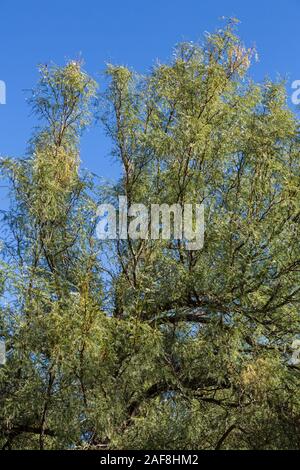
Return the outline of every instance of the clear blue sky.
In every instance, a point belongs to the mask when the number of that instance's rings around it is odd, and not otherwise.
[[[46,1],[30,0],[23,1],[9,0],[0,0],[0,80],[5,80],[7,87],[7,105],[0,105],[0,156],[7,155],[21,156],[25,154],[26,146],[34,121],[25,102],[25,90],[33,87],[37,79],[36,64],[54,61],[60,65],[69,59],[83,57],[87,71],[98,79],[107,61],[131,66],[141,72],[145,71],[158,59],[166,61],[171,54],[173,45],[182,40],[201,40],[205,31],[211,31],[220,25],[220,16],[237,16],[241,21],[239,29],[241,37],[247,46],[257,45],[260,61],[252,67],[251,75],[258,81],[267,75],[274,79],[279,75],[289,77],[290,82],[300,78],[299,48],[300,44],[300,0],[254,0],[246,2],[242,0],[212,0],[208,1],[194,0],[143,0],[50,0]],[[98,128],[93,128],[84,136],[81,155],[84,166],[105,177],[116,177],[118,170],[109,157],[109,145]]]

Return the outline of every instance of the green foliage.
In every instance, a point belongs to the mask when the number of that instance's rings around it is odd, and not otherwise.
[[[204,46],[188,43],[178,45],[170,64],[158,64],[147,76],[141,76],[123,67],[108,65],[106,91],[99,96],[97,113],[112,141],[113,153],[122,166],[122,177],[115,187],[105,188],[80,171],[79,143],[81,132],[89,124],[97,86],[77,62],[61,67],[40,67],[41,79],[30,101],[41,125],[31,141],[31,155],[24,160],[2,159],[1,172],[11,183],[11,209],[3,217],[4,228],[0,281],[2,299],[0,311],[0,335],[7,339],[8,363],[0,369],[0,445],[5,449],[105,448],[110,449],[299,449],[300,421],[299,366],[290,363],[292,341],[299,332],[299,212],[299,123],[288,108],[283,83],[253,84],[247,72],[254,51],[245,48],[234,32],[234,20],[223,29],[207,37]],[[205,203],[206,231],[204,249],[189,252],[181,241],[122,240],[101,243],[95,236],[97,202],[117,200],[118,195],[127,195],[129,203]]]

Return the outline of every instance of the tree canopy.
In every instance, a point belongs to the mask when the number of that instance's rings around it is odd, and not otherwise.
[[[1,158],[1,176],[10,183],[10,208],[2,212],[0,336],[6,341],[7,363],[0,367],[0,446],[4,449],[300,449],[300,417],[299,366],[291,362],[291,344],[300,331],[299,172],[299,122],[287,105],[284,83],[267,80],[261,84],[253,83],[248,70],[255,51],[243,47],[231,20],[222,30],[207,35],[203,44],[179,43],[169,64],[158,64],[144,76],[123,66],[107,65],[107,84],[101,91],[78,62],[40,67],[40,80],[29,101],[40,125],[30,140],[28,155],[24,159]],[[129,203],[205,204],[205,241],[202,250],[187,251],[182,240],[98,240],[96,236],[97,207],[100,202],[116,202],[119,195],[126,195]],[[105,185],[80,167],[80,136],[94,118],[112,140],[112,152],[123,170],[116,185]]]

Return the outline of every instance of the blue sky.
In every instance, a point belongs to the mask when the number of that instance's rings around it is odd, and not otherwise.
[[[14,0],[0,0],[0,79],[7,83],[7,105],[0,105],[0,155],[21,156],[25,154],[27,142],[35,122],[25,101],[26,91],[34,86],[38,78],[36,64],[54,62],[62,65],[69,59],[82,57],[85,62],[85,69],[98,80],[107,62],[120,63],[134,68],[143,73],[159,58],[162,62],[170,57],[174,45],[182,40],[201,40],[205,31],[212,31],[222,24],[219,18],[234,16],[242,20],[238,30],[246,46],[256,46],[260,60],[251,68],[251,75],[260,82],[266,75],[274,79],[279,75],[289,78],[289,94],[291,93],[290,82],[300,79],[299,40],[300,0],[277,1],[259,0],[244,2],[240,0],[214,0],[210,1],[192,0],[113,1],[89,0],[54,0],[48,1],[28,0],[23,2]],[[101,129],[94,127],[89,130],[83,138],[81,155],[83,166],[106,178],[116,178],[118,169],[109,156],[109,142],[104,138]]]

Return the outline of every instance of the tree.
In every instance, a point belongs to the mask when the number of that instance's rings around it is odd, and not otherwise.
[[[171,64],[160,64],[143,77],[125,67],[108,65],[106,92],[97,96],[97,114],[113,142],[113,153],[122,166],[122,176],[116,187],[103,187],[79,169],[79,138],[94,109],[96,85],[77,63],[41,68],[41,79],[30,103],[43,124],[32,140],[30,156],[22,160],[2,159],[2,175],[11,182],[11,209],[3,217],[6,228],[2,257],[1,285],[3,298],[0,325],[8,352],[7,364],[0,369],[0,443],[3,448],[207,449],[299,449],[300,421],[299,367],[290,361],[292,341],[299,332],[299,136],[297,119],[287,107],[283,83],[254,84],[247,74],[253,51],[244,47],[234,32],[235,22],[231,20],[224,29],[208,36],[204,45],[186,43],[178,45]],[[99,241],[95,234],[97,204],[103,201],[115,203],[119,195],[126,195],[129,203],[204,203],[206,224],[204,249],[189,252],[181,240],[133,240]]]

